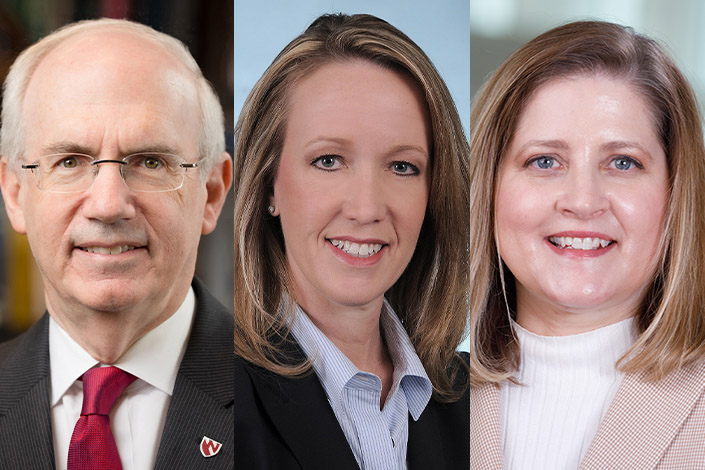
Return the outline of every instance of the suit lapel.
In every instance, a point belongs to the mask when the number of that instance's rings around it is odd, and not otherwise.
[[[470,469],[499,470],[504,469],[501,415],[500,391],[498,386],[493,384],[485,384],[470,388]]]
[[[444,424],[440,423],[440,417],[437,408],[430,402],[416,423],[409,414],[409,434],[407,448],[407,461],[410,470],[419,469],[444,469],[448,467],[443,450],[442,433]]]
[[[469,456],[469,396],[467,393],[457,401],[452,403],[440,403],[432,399],[416,422],[409,415],[409,436],[407,448],[407,462],[409,470],[436,469],[466,469],[470,467]]]
[[[248,366],[247,371],[262,403],[264,410],[299,463],[303,470],[315,470],[323,468],[334,468],[338,470],[358,470],[359,468],[345,437],[334,414],[323,389],[315,374],[311,372],[302,377],[288,378],[273,374]],[[287,348],[292,357],[301,358],[304,354],[296,344],[289,344]]]
[[[197,311],[185,354],[179,369],[154,469],[170,470],[177,468],[187,468],[191,470],[222,469],[232,470],[234,459],[234,428],[233,413],[234,391],[234,359],[232,345],[232,336],[234,329],[232,316],[195,280],[193,285],[197,300]],[[217,455],[206,458],[200,453],[201,442],[204,436],[223,444]]]
[[[661,381],[654,383],[644,381],[641,374],[628,374],[619,389],[581,465],[580,469],[627,468],[650,469],[655,468],[699,398],[705,391],[705,363],[701,363],[675,371]]]
[[[464,394],[456,401],[449,403],[441,403],[432,397],[417,422],[413,420],[409,414],[409,434],[407,450],[407,462],[409,470],[434,469],[468,469],[470,465],[470,427],[469,423],[470,415],[470,402],[469,391],[466,387]],[[458,390],[467,383],[467,374],[462,372],[466,365],[461,365],[461,372],[457,375],[455,385]],[[464,364],[469,364],[469,357],[468,353],[463,353],[460,359]]]
[[[50,406],[50,383],[48,333],[49,317],[46,313],[27,333],[9,343],[3,344],[3,351],[12,349],[10,355],[0,369],[0,441],[1,445],[0,458],[0,468],[55,469]]]

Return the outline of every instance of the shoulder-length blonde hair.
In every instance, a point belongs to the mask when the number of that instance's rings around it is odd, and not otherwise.
[[[477,95],[471,114],[471,192],[472,196],[471,253],[470,337],[472,386],[509,379],[519,365],[519,348],[511,331],[510,318],[513,279],[510,271],[501,265],[494,236],[494,204],[498,169],[515,131],[523,108],[536,90],[551,80],[568,76],[601,74],[626,81],[644,98],[652,114],[656,131],[666,153],[669,171],[669,197],[655,274],[636,320],[641,333],[635,345],[618,363],[624,372],[643,372],[648,380],[659,380],[671,371],[705,357],[705,156],[700,116],[692,88],[672,60],[655,41],[636,33],[630,28],[601,21],[585,21],[563,25],[538,36],[514,53],[487,81]],[[503,291],[502,275],[506,277],[507,292]]]
[[[287,101],[293,87],[313,71],[328,63],[352,60],[366,60],[393,71],[410,76],[424,93],[429,112],[432,132],[431,185],[427,210],[415,252],[406,270],[386,295],[404,325],[433,384],[436,397],[442,400],[452,399],[458,394],[452,385],[463,367],[458,365],[449,370],[449,364],[459,364],[455,351],[466,333],[468,276],[469,148],[457,111],[447,87],[428,58],[419,47],[404,34],[386,22],[372,15],[322,15],[303,33],[285,47],[256,84],[247,99],[235,129],[235,352],[248,361],[276,373],[292,376],[307,371],[308,364],[294,361],[282,354],[281,347],[288,332],[289,311],[282,315],[279,310],[285,292],[291,292],[284,250],[284,242],[279,219],[268,215],[267,208],[283,143],[288,111]]]

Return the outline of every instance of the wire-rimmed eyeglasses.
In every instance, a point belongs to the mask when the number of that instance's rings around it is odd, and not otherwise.
[[[21,165],[22,169],[31,170],[38,188],[47,192],[68,193],[83,192],[90,187],[99,170],[99,165],[107,163],[118,164],[120,168],[120,173],[127,187],[134,191],[145,192],[164,192],[177,190],[182,187],[187,169],[198,167],[198,162],[188,162],[176,155],[161,153],[138,153],[129,155],[120,160],[114,159],[96,159],[88,155],[76,153],[60,153],[43,156],[31,163]]]

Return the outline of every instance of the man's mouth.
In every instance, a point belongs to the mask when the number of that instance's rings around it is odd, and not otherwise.
[[[591,250],[595,250],[606,247],[614,243],[614,241],[593,237],[587,237],[583,238],[577,237],[559,237],[553,236],[548,238],[549,242],[555,246],[562,249],[570,248],[570,249],[587,251]]]
[[[358,243],[347,240],[343,240],[329,239],[328,241],[333,245],[339,249],[352,256],[360,258],[368,258],[378,253],[382,249],[384,245],[376,243]]]
[[[132,245],[120,245],[116,246],[110,247],[99,246],[95,246],[77,247],[81,250],[86,252],[107,255],[115,255],[134,250],[136,247]]]

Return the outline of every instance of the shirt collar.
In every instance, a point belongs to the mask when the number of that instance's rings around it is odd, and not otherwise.
[[[407,393],[408,408],[414,420],[417,420],[425,408],[432,395],[432,384],[399,318],[385,298],[381,313],[381,327],[394,368],[392,385],[390,396],[399,388],[414,387],[421,390],[421,393]],[[297,304],[290,330],[308,358],[312,361],[312,366],[323,386],[329,399],[335,402],[335,406],[339,406],[344,387],[360,371],[315,325],[301,308]]]
[[[394,366],[393,383],[390,395],[395,393],[397,387],[414,387],[420,393],[406,393],[409,410],[414,420],[418,419],[432,396],[432,384],[401,321],[385,299],[381,317],[381,324],[388,350]]]
[[[134,375],[171,396],[179,367],[186,347],[195,310],[195,294],[190,287],[185,299],[175,313],[132,345],[113,365]],[[49,336],[50,366],[51,375],[52,407],[57,403],[76,380],[86,371],[99,363],[75,341],[67,333],[54,319],[50,317]]]

